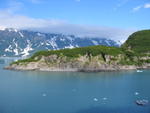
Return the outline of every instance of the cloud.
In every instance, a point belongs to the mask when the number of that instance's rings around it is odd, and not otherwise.
[[[144,5],[144,8],[150,8],[150,3],[148,3]]]
[[[25,16],[19,15],[15,15],[6,11],[0,11],[0,26],[10,27],[21,28],[32,28],[36,27],[39,28],[45,27],[49,25],[57,26],[58,23],[59,25],[63,22],[55,20],[37,19],[33,18],[32,18]]]
[[[133,9],[132,11],[134,12],[139,11],[142,7],[143,6],[138,6],[134,8]]]
[[[150,3],[146,3],[146,4],[138,6],[137,6],[131,10],[134,12],[138,11],[142,9],[146,9],[150,8]]]
[[[71,24],[68,22],[62,20],[52,19],[41,19],[33,18],[21,15],[14,14],[6,11],[0,11],[0,28],[11,28],[24,29],[36,31],[52,33],[56,33],[71,34],[83,37],[92,37],[109,38],[115,40],[126,40],[129,35],[135,31],[137,30],[133,29],[135,30],[129,29],[123,29],[110,27],[100,26],[82,25],[75,24]]]

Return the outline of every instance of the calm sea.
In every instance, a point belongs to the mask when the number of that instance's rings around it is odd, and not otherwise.
[[[19,71],[15,71],[3,70],[3,67],[13,60],[13,59],[4,58],[0,58],[0,113],[150,113],[150,104],[143,106],[139,106],[135,104],[135,101],[141,99],[145,99],[150,101],[150,70],[143,70],[143,72],[130,71],[122,72],[105,72],[93,73],[71,72],[53,72]]]

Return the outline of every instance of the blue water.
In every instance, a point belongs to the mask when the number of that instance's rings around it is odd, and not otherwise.
[[[120,72],[107,72],[93,73],[71,72],[43,72],[21,71],[15,71],[3,70],[3,67],[9,63],[10,59],[0,59],[0,113],[150,113],[150,103],[146,106],[138,106],[135,104],[135,100],[140,99],[146,99],[150,101],[150,70],[145,70],[141,73],[137,73],[136,71]]]

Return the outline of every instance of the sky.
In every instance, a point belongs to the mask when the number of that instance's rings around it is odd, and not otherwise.
[[[109,38],[122,41],[126,40],[129,35],[137,30],[150,29],[150,0],[0,0],[0,30],[7,27],[11,28],[26,29],[34,30],[44,32],[64,33],[69,34],[73,34],[81,36],[94,37]]]

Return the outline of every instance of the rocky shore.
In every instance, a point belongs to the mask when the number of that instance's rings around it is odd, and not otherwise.
[[[73,71],[88,72],[92,72],[109,71],[113,71],[130,70],[142,69],[146,69],[150,68],[150,64],[145,64],[140,66],[132,65],[124,65],[120,64],[120,62],[123,58],[125,56],[120,55],[116,56],[111,56],[109,55],[104,57],[106,58],[105,61],[103,59],[101,55],[95,56],[90,57],[86,55],[85,56],[81,56],[77,58],[73,58],[73,59],[66,57],[59,57],[56,55],[50,55],[52,56],[45,57],[43,56],[39,61],[33,62],[24,62],[16,64],[12,64],[9,66],[5,67],[5,69],[14,70],[28,70],[32,71],[36,70],[41,71]]]

